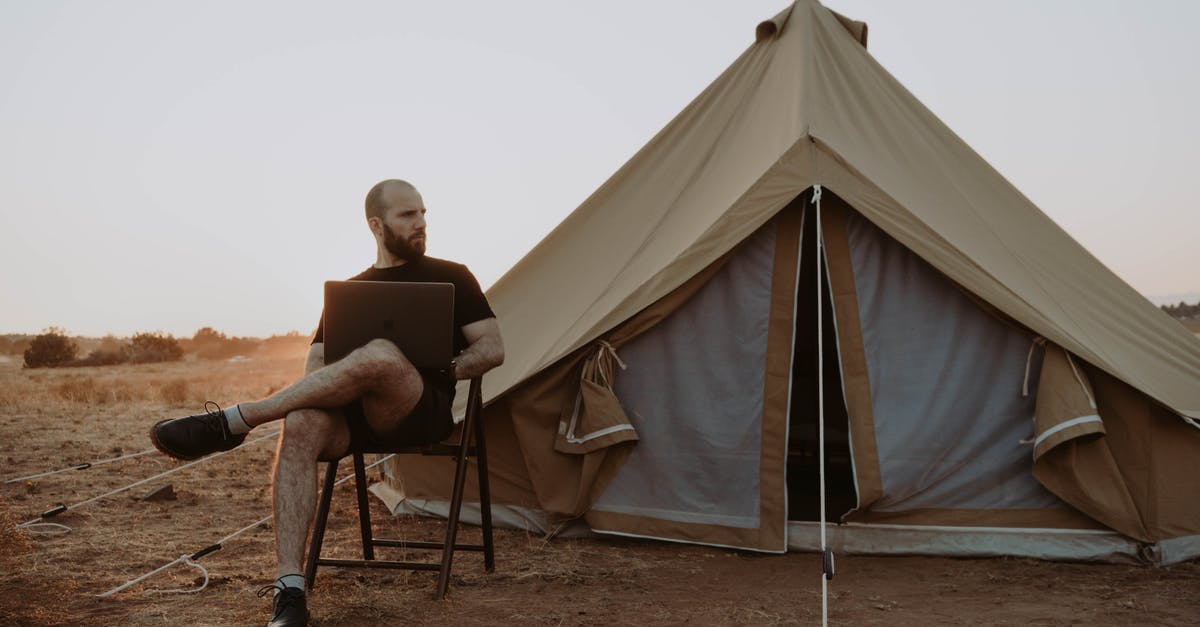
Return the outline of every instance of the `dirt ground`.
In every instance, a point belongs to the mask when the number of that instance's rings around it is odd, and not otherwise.
[[[103,601],[95,596],[269,515],[267,479],[274,440],[267,440],[56,517],[73,531],[59,536],[33,536],[12,527],[59,503],[73,504],[177,466],[159,453],[29,481],[0,484],[0,625],[69,625],[156,624],[223,625],[265,624],[270,601],[254,594],[273,577],[273,538],[269,524],[257,526],[201,560],[212,577],[206,589],[196,594],[144,594],[147,589],[189,588],[200,582],[199,572],[181,565]],[[546,540],[523,532],[499,530],[496,572],[484,574],[479,554],[459,553],[447,600],[432,600],[435,573],[323,569],[309,600],[314,625],[439,624],[637,625],[686,623],[724,625],[816,624],[820,621],[820,560],[816,554],[765,555],[696,546],[604,538]],[[1007,624],[1197,624],[1200,619],[1200,563],[1165,567],[1055,563],[1023,559],[890,558],[841,555],[829,595],[831,623],[848,625]],[[12,361],[0,365],[0,480],[148,449],[147,428],[159,418],[197,412],[205,399],[228,403],[277,390],[299,372],[299,362],[204,362],[28,372]],[[356,558],[352,486],[339,486],[327,551]],[[380,535],[435,539],[441,525],[433,520],[391,516],[374,501],[374,524]],[[137,499],[169,483],[176,498],[156,501]]]

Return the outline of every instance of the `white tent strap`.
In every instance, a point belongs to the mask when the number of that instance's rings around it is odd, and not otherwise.
[[[26,480],[35,479],[75,470],[83,470],[94,467],[141,456],[156,452],[156,449],[151,448],[145,450],[116,457],[102,460],[81,463],[67,467],[25,476],[8,479],[3,483],[12,483]]]
[[[1058,424],[1042,432],[1036,439],[1034,443],[1035,448],[1039,445],[1046,439],[1062,431],[1078,425],[1094,422],[1104,424],[1099,415],[1089,415],[1074,418]]]
[[[1188,416],[1181,415],[1181,418],[1188,424],[1200,430],[1200,423],[1194,419]]]
[[[36,528],[33,524],[49,517],[64,513],[145,484],[195,465],[218,458],[241,448],[240,447],[216,453],[187,463],[130,484],[68,506],[59,506],[50,510],[38,517],[17,525],[18,528]],[[245,442],[242,446],[253,444],[273,437],[279,434],[279,429],[259,437]],[[67,531],[56,532],[51,535],[60,535],[71,530],[69,526],[55,524]],[[34,533],[46,534],[46,531],[30,531]]]
[[[1032,358],[1036,347],[1046,345],[1047,339],[1041,336],[1035,336],[1032,341],[1027,356],[1022,387],[1022,397],[1028,397],[1028,387],[1031,368]]]
[[[96,595],[99,599],[111,596],[166,570],[175,565],[183,563],[200,569],[205,577],[202,584],[195,589],[147,590],[145,594],[197,593],[205,589],[209,582],[209,575],[207,570],[196,561],[206,555],[220,549],[224,543],[250,530],[271,520],[274,515],[268,515],[225,536],[216,542],[201,550],[191,554],[185,554],[174,560],[106,592]],[[395,456],[389,453],[372,463],[365,466],[364,470],[369,470],[385,462]],[[335,482],[334,486],[341,485],[355,476],[351,473]]]
[[[1091,392],[1081,376],[1073,362],[1070,352],[1064,350],[1067,360],[1076,379],[1088,400],[1091,408],[1097,410],[1097,406]]]

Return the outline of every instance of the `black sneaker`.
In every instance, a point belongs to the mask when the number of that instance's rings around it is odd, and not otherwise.
[[[273,591],[275,592],[272,618],[266,627],[306,627],[308,623],[305,592],[299,588],[287,587],[281,589],[270,584],[259,590],[258,596],[265,596]]]
[[[160,451],[174,458],[184,460],[193,460],[218,451],[225,451],[235,448],[245,440],[246,434],[233,434],[229,431],[225,414],[216,404],[210,401],[205,404],[206,414],[190,416],[184,418],[163,420],[155,424],[150,431],[150,437],[155,447]]]

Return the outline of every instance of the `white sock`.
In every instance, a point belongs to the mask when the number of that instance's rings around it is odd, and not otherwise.
[[[235,435],[248,433],[253,428],[247,424],[242,415],[238,406],[234,406],[224,409],[224,411],[228,427],[231,433]]]
[[[275,582],[275,587],[280,590],[286,587],[299,589],[303,591],[305,588],[305,579],[303,575],[297,574],[289,574],[279,577]]]

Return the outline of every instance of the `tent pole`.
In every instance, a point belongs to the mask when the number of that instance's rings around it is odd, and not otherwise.
[[[826,527],[825,437],[824,419],[823,368],[824,357],[823,346],[823,297],[822,282],[823,238],[821,216],[821,205],[822,187],[818,184],[814,184],[811,204],[815,205],[815,258],[816,290],[817,354],[818,412],[817,416],[818,432],[819,489],[820,507],[820,539],[822,558],[821,594],[822,598],[822,626],[828,626],[828,581],[832,579],[834,571],[833,555],[827,544]]]

